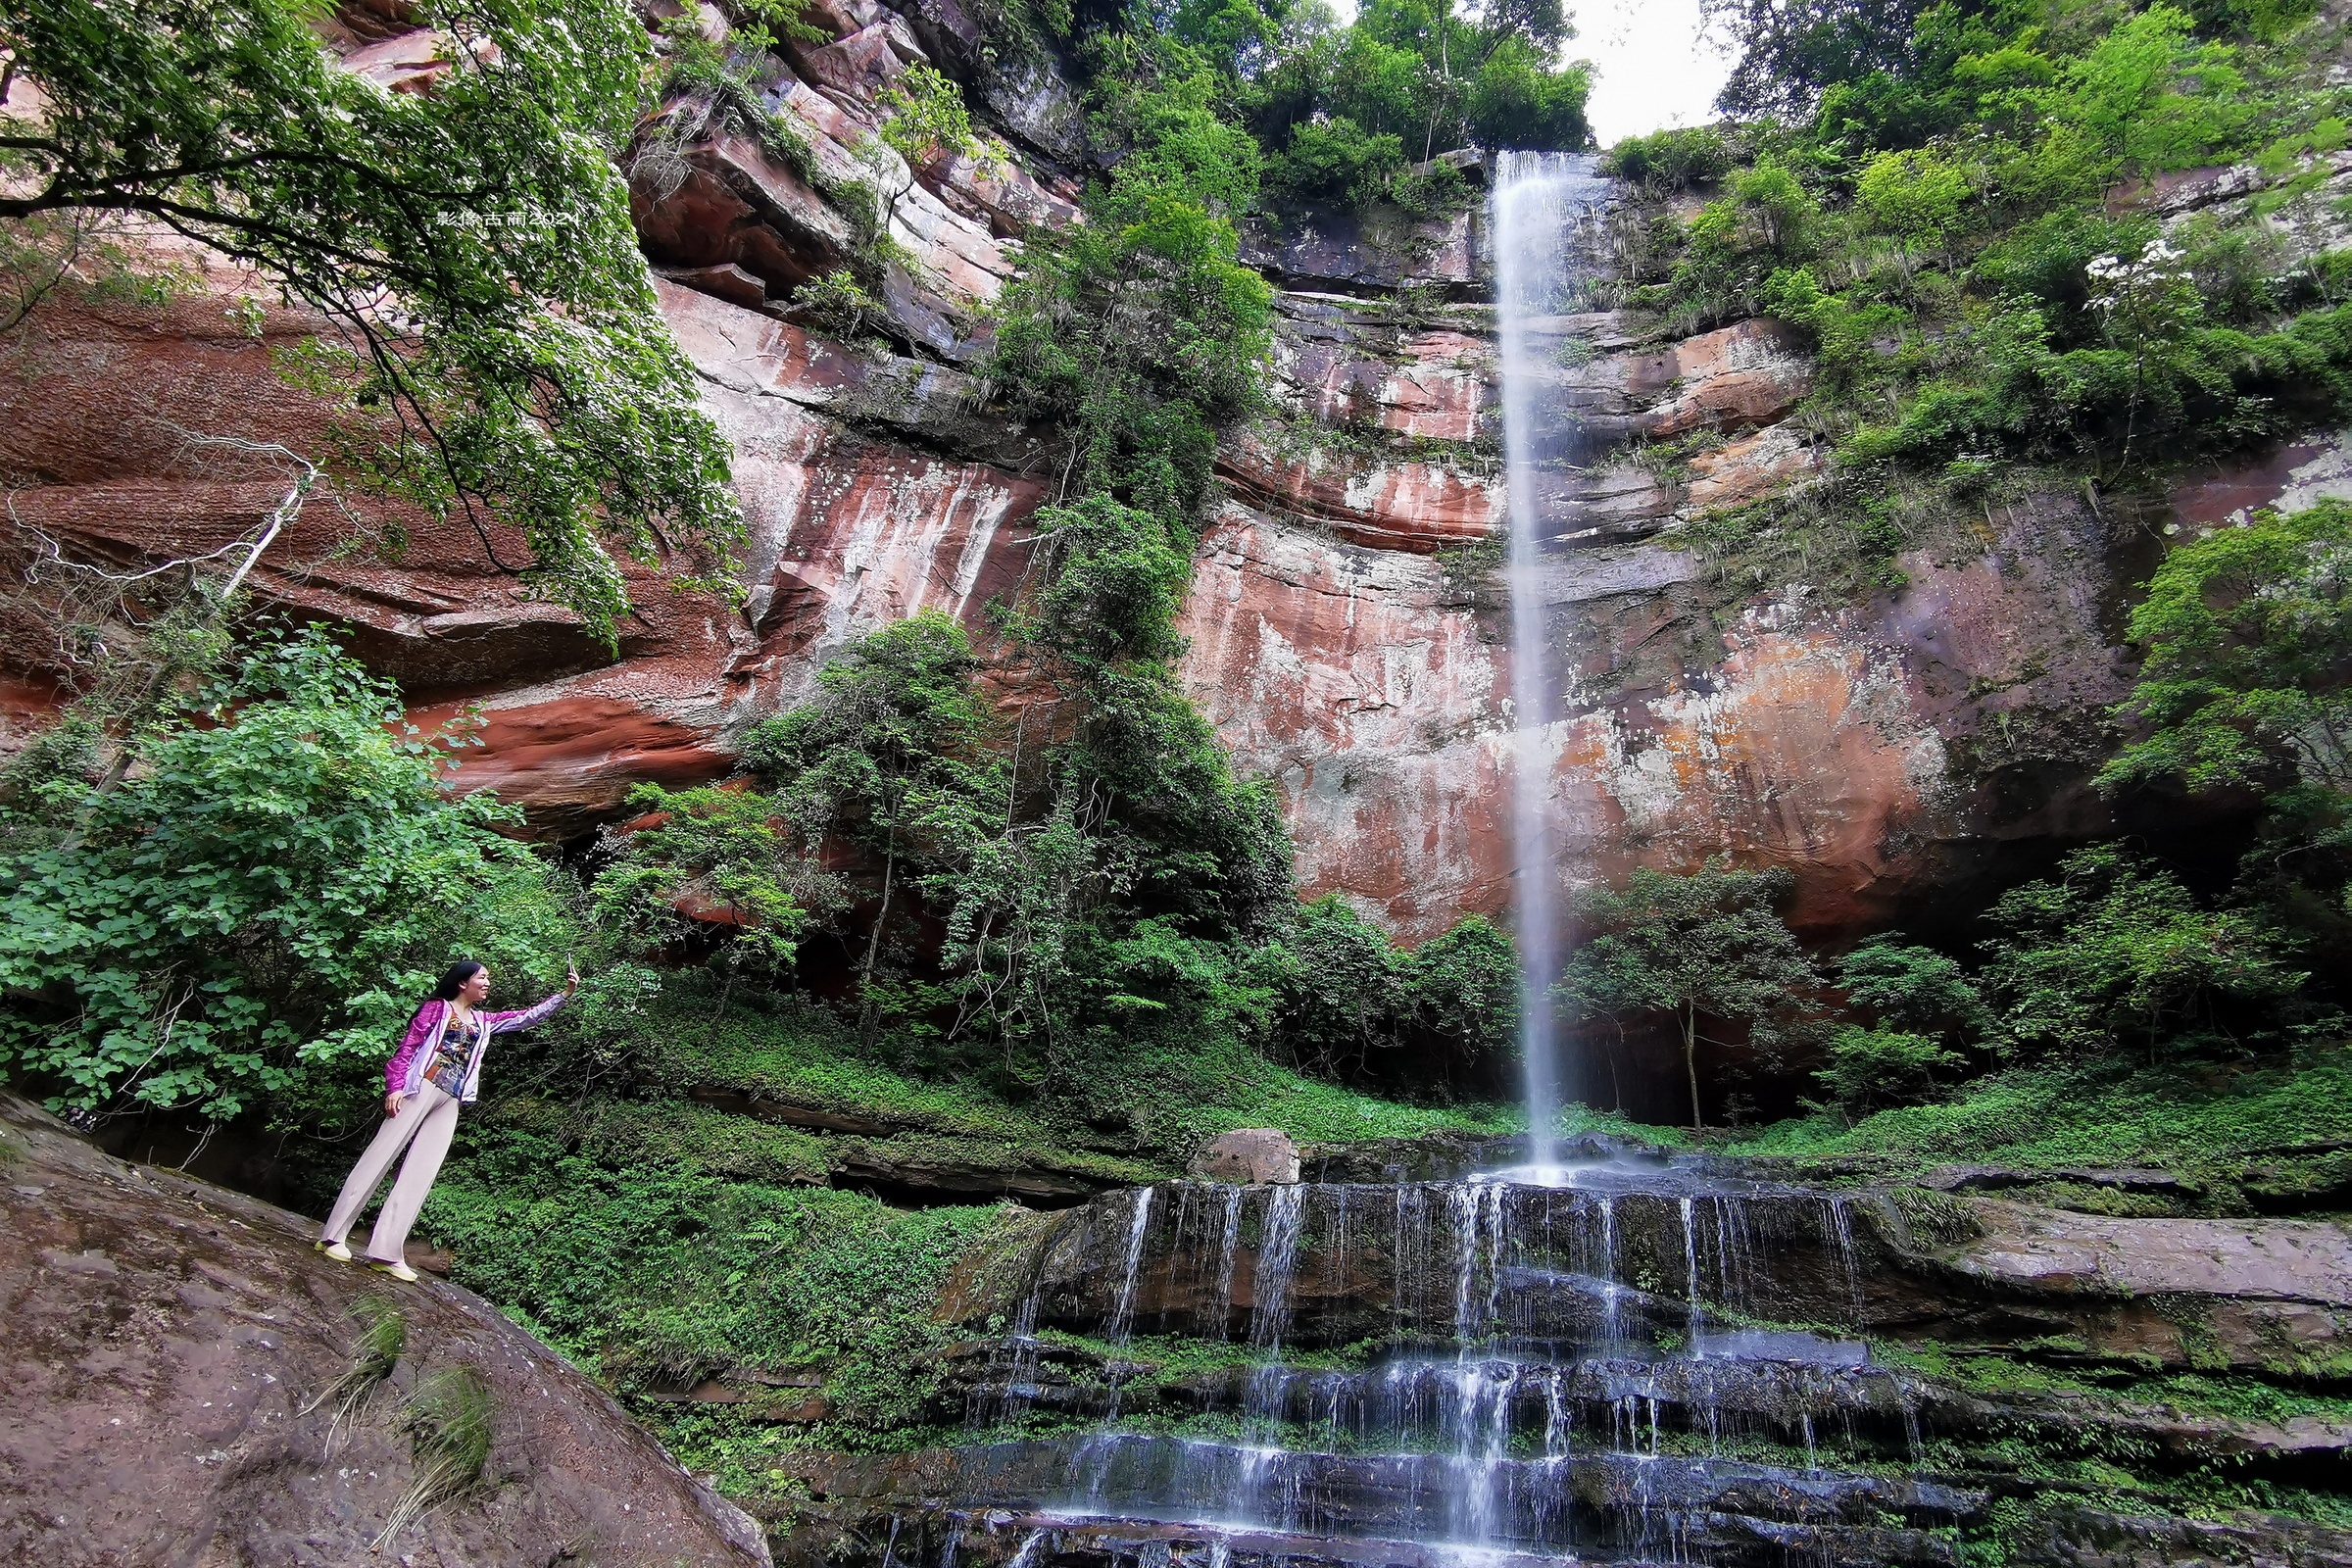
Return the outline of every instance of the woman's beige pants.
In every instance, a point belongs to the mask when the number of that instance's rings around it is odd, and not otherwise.
[[[407,1148],[408,1155],[375,1222],[366,1252],[370,1261],[402,1262],[407,1236],[439,1171],[454,1136],[461,1102],[427,1082],[416,1094],[406,1097],[398,1113],[387,1119],[351,1172],[325,1225],[321,1238],[329,1244],[342,1243],[383,1177]]]

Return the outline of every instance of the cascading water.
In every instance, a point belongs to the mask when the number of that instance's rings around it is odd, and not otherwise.
[[[1556,475],[1583,457],[1582,425],[1558,395],[1557,334],[1542,327],[1572,305],[1591,265],[1582,240],[1607,190],[1589,158],[1562,154],[1503,152],[1496,159],[1490,226],[1494,272],[1508,502],[1507,573],[1511,611],[1514,752],[1511,822],[1521,994],[1521,1040],[1533,1163],[1544,1167],[1557,1160],[1557,1121],[1565,1092],[1583,1092],[1589,1086],[1565,1070],[1550,993],[1565,955],[1556,864],[1544,826],[1554,738],[1544,572],[1545,542],[1562,530],[1545,498],[1557,492]]]
[[[1557,741],[1546,632],[1546,563],[1579,532],[1565,501],[1586,438],[1562,369],[1591,273],[1588,246],[1606,188],[1581,157],[1502,154],[1491,210],[1508,466],[1515,750],[1513,820],[1531,1158],[1450,1179],[1240,1187],[1187,1182],[1103,1197],[1042,1234],[1006,1335],[967,1396],[974,1442],[956,1452],[953,1480],[925,1471],[928,1556],[899,1545],[891,1568],[1515,1568],[1577,1560],[1768,1568],[1807,1561],[1956,1568],[1948,1532],[1987,1498],[1900,1474],[1921,1448],[1920,1383],[1871,1361],[1864,1344],[1754,1324],[1867,1321],[1853,1205],[1845,1198],[1756,1180],[1736,1163],[1558,1137],[1564,1098],[1592,1088],[1562,1052],[1548,996],[1566,949],[1558,857],[1544,828]],[[1181,1375],[1150,1365],[1155,1336],[1181,1341],[1207,1370]],[[1057,1330],[1097,1349],[1047,1343]]]
[[[1978,1495],[1893,1475],[1921,1446],[1917,1380],[1872,1363],[1864,1345],[1742,1321],[1837,1321],[1861,1308],[1856,1212],[1848,1199],[1758,1180],[1724,1160],[1636,1151],[1586,1137],[1558,1163],[1436,1181],[1239,1187],[1182,1183],[1102,1198],[1041,1244],[1014,1336],[1033,1343],[1042,1321],[1114,1346],[1101,1375],[1031,1391],[1058,1423],[1096,1422],[1082,1437],[1001,1438],[961,1451],[952,1528],[968,1568],[1004,1567],[1005,1553],[1132,1568],[1374,1568],[1578,1561],[1781,1563],[1792,1557],[1952,1568],[1936,1530],[1984,1503]],[[1172,1405],[1168,1386],[1127,1360],[1151,1334],[1220,1346],[1217,1371],[1193,1375]],[[993,1377],[1054,1382],[1033,1356],[993,1363]],[[1315,1361],[1368,1341],[1386,1348],[1354,1365]],[[1014,1403],[983,1386],[974,1404],[1003,1411]],[[1003,1544],[976,1554],[973,1526]],[[1853,1524],[1901,1516],[1922,1528]]]

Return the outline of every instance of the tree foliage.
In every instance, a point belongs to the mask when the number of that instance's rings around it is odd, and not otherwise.
[[[2233,1052],[2278,1045],[2314,1020],[2289,943],[2247,910],[2205,910],[2174,874],[2118,845],[2100,845],[2076,852],[2061,864],[2057,878],[2026,884],[2002,896],[1985,917],[1997,934],[1984,944],[1984,992],[2012,1050],[2029,1054],[2093,1055],[2117,1051]]]
[[[335,64],[312,29],[313,0],[24,0],[0,17],[0,56],[37,93],[35,114],[0,123],[0,225],[33,239],[105,214],[131,214],[245,264],[329,323],[331,333],[300,357],[299,373],[344,409],[341,457],[361,473],[435,513],[497,518],[521,530],[532,558],[516,569],[535,592],[574,609],[609,643],[628,599],[606,541],[647,560],[667,558],[680,581],[718,586],[740,527],[723,440],[696,403],[693,378],[660,316],[613,159],[632,134],[649,56],[645,29],[623,0],[428,0],[414,11],[445,38],[445,64],[425,91],[394,93]]]
[[[1851,1005],[1871,1013],[1870,1023],[1841,1026],[1830,1040],[1816,1077],[1844,1106],[1865,1109],[1923,1101],[1956,1080],[1968,1068],[1967,1049],[1983,1044],[1994,1030],[1994,1019],[1959,960],[1937,951],[1883,935],[1862,945],[1836,961],[1837,981]]]
[[[1744,1028],[1748,1044],[1767,1049],[1783,1044],[1809,1015],[1821,975],[1778,911],[1794,887],[1786,870],[1736,871],[1720,858],[1686,876],[1637,868],[1622,890],[1594,889],[1578,898],[1574,919],[1586,937],[1569,960],[1557,991],[1572,1017],[1614,1019],[1662,1014],[1673,1020],[1682,1044],[1694,1127],[1705,1125],[1695,1054],[1708,1020]]]
[[[1585,108],[1591,85],[1587,67],[1560,58],[1572,33],[1565,11],[1552,0],[1459,9],[1449,0],[1370,0],[1346,27],[1319,25],[1303,11],[1295,14],[1282,50],[1257,70],[1241,72],[1234,96],[1255,132],[1270,145],[1296,148],[1311,127],[1347,125],[1365,138],[1393,138],[1405,157],[1419,161],[1461,146],[1578,151],[1592,140]]]
[[[1679,332],[1770,314],[1809,338],[1820,373],[1795,416],[1830,460],[1825,482],[1697,519],[1689,537],[1748,588],[1796,579],[1865,592],[1902,587],[1898,558],[2023,487],[2023,469],[2078,473],[2097,496],[2148,473],[2249,449],[2339,419],[2352,403],[2352,293],[2317,219],[2325,161],[2352,135],[2352,96],[2313,67],[2340,41],[2341,23],[2293,6],[2263,17],[2182,7],[1889,5],[1873,0],[1735,0],[1720,10],[1748,54],[1728,101],[1768,117],[1714,133],[1729,154],[1719,168],[1680,164],[1682,141],[1627,146],[1620,165],[1659,194],[1688,185],[1708,200],[1685,217],[1652,202],[1633,303],[1658,310]],[[2253,165],[2266,186],[2247,198],[2247,220],[2161,214],[2141,196],[2167,173],[2233,162]],[[1747,76],[1788,90],[1768,105],[1741,96]]]
[[[182,704],[149,741],[141,769],[102,798],[66,755],[21,758],[5,785],[17,825],[0,862],[0,1065],[46,1085],[59,1105],[90,1114],[135,1104],[187,1105],[220,1119],[294,1082],[299,1072],[382,1054],[438,969],[463,951],[509,974],[512,985],[556,979],[574,929],[541,860],[502,832],[515,817],[481,795],[448,800],[441,784],[463,731],[424,735],[405,726],[392,687],[363,671],[318,630],[260,639],[221,679]]]
[[[672,792],[658,785],[637,785],[627,804],[644,813],[605,833],[606,861],[593,882],[590,911],[602,935],[620,949],[650,957],[666,957],[716,930],[725,932],[725,956],[730,969],[752,968],[772,979],[785,974],[815,912],[830,906],[838,896],[806,835],[780,817],[776,804],[744,790],[707,787]]]
[[[2199,792],[2245,786],[2281,796],[2280,808],[2316,825],[2339,822],[2352,782],[2352,507],[2331,500],[2293,514],[2262,513],[2245,525],[2216,529],[2168,553],[2132,614],[2129,635],[2145,652],[2137,682],[2121,714],[2146,728],[2105,767],[2100,780],[2110,789],[2171,777]]]

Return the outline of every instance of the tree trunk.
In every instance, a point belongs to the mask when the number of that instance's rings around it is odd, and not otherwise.
[[[1699,1085],[1695,1067],[1695,1007],[1686,1007],[1684,1017],[1684,1046],[1692,1115],[1693,1130],[1703,1130],[1704,1125],[1700,1102]]]
[[[891,830],[886,850],[886,872],[881,894],[880,906],[869,941],[869,947],[864,965],[861,989],[869,994],[878,956],[878,950],[889,907],[895,871],[895,824]]]

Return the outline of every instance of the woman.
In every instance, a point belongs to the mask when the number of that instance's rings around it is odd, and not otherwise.
[[[347,1179],[317,1247],[332,1259],[351,1261],[347,1232],[405,1147],[408,1155],[373,1227],[366,1254],[371,1266],[407,1283],[418,1278],[404,1260],[405,1241],[450,1147],[461,1104],[475,1101],[484,1052],[491,1036],[530,1028],[554,1013],[580,984],[576,967],[568,969],[566,988],[527,1009],[488,1012],[479,1010],[490,990],[490,971],[478,961],[462,960],[450,966],[417,1010],[386,1070],[385,1122]]]

